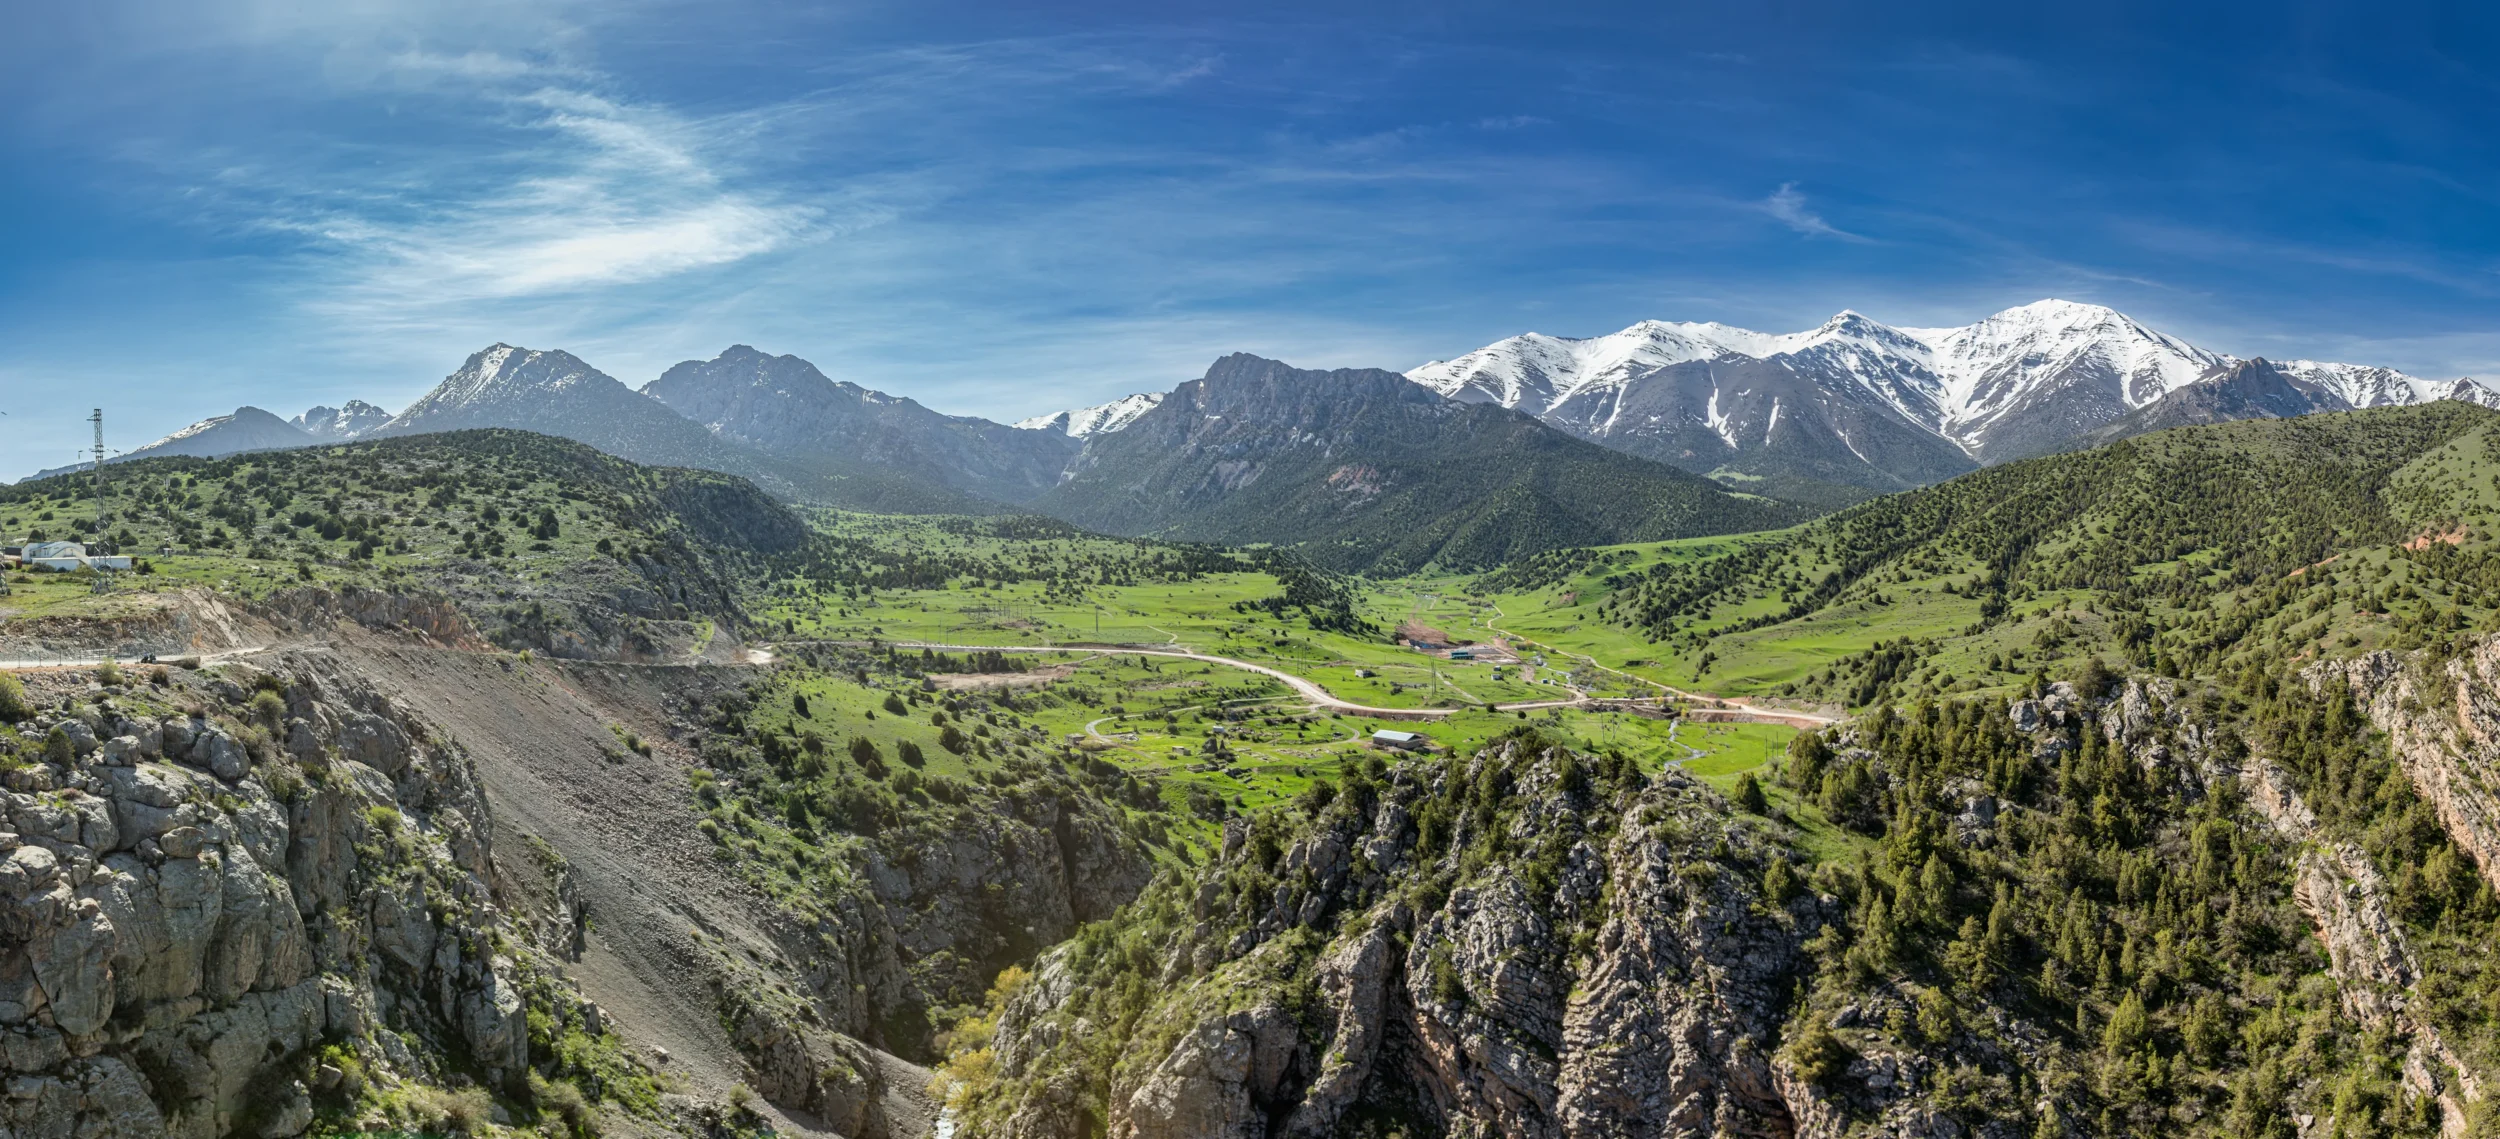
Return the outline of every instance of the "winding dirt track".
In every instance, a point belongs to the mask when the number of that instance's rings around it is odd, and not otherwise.
[[[142,667],[149,663],[144,656],[98,656],[88,657],[31,658],[27,659],[0,659],[0,671],[30,671],[52,669],[96,668],[108,662],[124,667]],[[159,654],[159,659],[168,662],[179,657],[197,656],[204,664],[212,664],[262,653],[276,647],[301,647],[297,646],[273,646],[264,644],[203,654],[181,653]]]
[[[1501,628],[1487,620],[1480,623],[1487,629],[1549,653],[1582,662],[1591,667],[1656,689],[1669,696],[1690,701],[1720,704],[1728,707],[1717,709],[1694,709],[1688,713],[1689,718],[1731,720],[1738,719],[1785,724],[1807,730],[1821,728],[1837,722],[1839,717],[1787,709],[1764,708],[1742,697],[1725,697],[1686,691],[1642,676],[1599,664],[1593,657],[1556,648]],[[1497,604],[1493,609],[1496,620],[1504,616]]]
[[[1466,709],[1434,708],[1381,708],[1357,704],[1335,697],[1314,681],[1259,664],[1190,651],[1148,647],[1087,645],[974,645],[910,641],[876,642],[900,649],[925,649],[944,652],[1080,652],[1098,655],[1137,655],[1196,660],[1261,674],[1280,681],[1316,707],[1373,718],[1413,720],[1440,719]],[[1837,722],[1837,718],[1816,713],[1762,707],[1747,700],[1690,692],[1595,663],[1593,659],[1559,650],[1525,638],[1515,638],[1553,653],[1582,661],[1594,667],[1658,689],[1664,698],[1719,704],[1726,707],[1686,709],[1687,719],[1778,723],[1805,729],[1821,728]],[[1632,700],[1604,700],[1583,696],[1572,699],[1484,705],[1487,710],[1503,712],[1639,702]],[[871,642],[852,641],[837,643],[866,646]]]
[[[1315,707],[1377,719],[1406,720],[1440,719],[1466,709],[1434,708],[1383,708],[1357,704],[1335,697],[1316,682],[1268,666],[1196,652],[1164,648],[1088,645],[1033,646],[1029,645],[970,645],[896,641],[878,642],[899,649],[925,649],[944,652],[1013,652],[1018,653],[1079,652],[1097,655],[1135,655],[1194,660],[1256,673],[1278,680]],[[1511,711],[1583,706],[1593,702],[1587,697],[1565,700],[1486,705],[1492,711]],[[869,642],[840,642],[865,646]]]

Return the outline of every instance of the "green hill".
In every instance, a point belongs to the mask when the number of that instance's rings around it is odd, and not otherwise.
[[[569,440],[509,430],[472,430],[214,459],[168,456],[111,468],[105,531],[97,535],[92,484],[86,476],[62,476],[0,488],[0,533],[13,542],[60,538],[99,543],[139,559],[125,590],[207,583],[251,598],[308,586],[435,590],[450,594],[498,640],[516,647],[632,657],[704,637],[704,623],[740,621],[739,597],[757,568],[776,561],[797,564],[815,541],[799,516],[742,478],[705,470],[643,467]],[[16,575],[11,606],[34,616],[86,593],[86,576]]]

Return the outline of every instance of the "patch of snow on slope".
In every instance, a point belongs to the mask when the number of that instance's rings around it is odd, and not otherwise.
[[[1720,390],[1714,387],[1708,400],[1706,411],[1706,424],[1732,448],[1737,446],[1731,419],[1719,410]]]

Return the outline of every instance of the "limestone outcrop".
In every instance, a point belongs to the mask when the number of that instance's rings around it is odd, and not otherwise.
[[[394,702],[319,654],[287,654],[250,666],[163,674],[155,684],[108,688],[55,674],[35,682],[49,709],[0,739],[72,741],[66,757],[17,748],[0,800],[0,1064],[9,1072],[0,1135],[94,1139],[300,1134],[314,1119],[309,1084],[337,1090],[344,1060],[365,1080],[438,1086],[472,1078],[505,1093],[521,1093],[534,1067],[532,1011],[547,1032],[583,1026],[530,922],[502,907],[491,884],[488,809],[464,754]]]

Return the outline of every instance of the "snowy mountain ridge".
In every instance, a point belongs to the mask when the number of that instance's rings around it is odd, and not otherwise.
[[[1116,432],[1127,426],[1139,416],[1161,405],[1167,392],[1148,392],[1126,396],[1104,404],[1025,419],[1012,424],[1016,429],[1058,431],[1072,438],[1082,439],[1098,433]]]
[[[1644,383],[1689,363],[1774,361],[1840,401],[1872,400],[1982,462],[2037,452],[2054,440],[2079,435],[2240,362],[2236,356],[2207,350],[2147,327],[2105,306],[2048,299],[2004,310],[1968,326],[1940,328],[1890,326],[1847,310],[1809,331],[1774,335],[1713,323],[1643,321],[1611,334],[1581,340],[1528,332],[1452,359],[1429,362],[1406,373],[1410,379],[1453,399],[1500,404],[1543,417],[1594,394]],[[2475,380],[2430,381],[2384,367],[2296,360],[2279,365],[2286,373],[2324,388],[2355,408],[2460,397],[2500,407],[2500,393]],[[1751,388],[1722,393],[1714,386],[1698,419],[1736,450],[1742,447],[1722,405],[1738,405]],[[1605,425],[1581,421],[1573,429],[1602,440]]]

